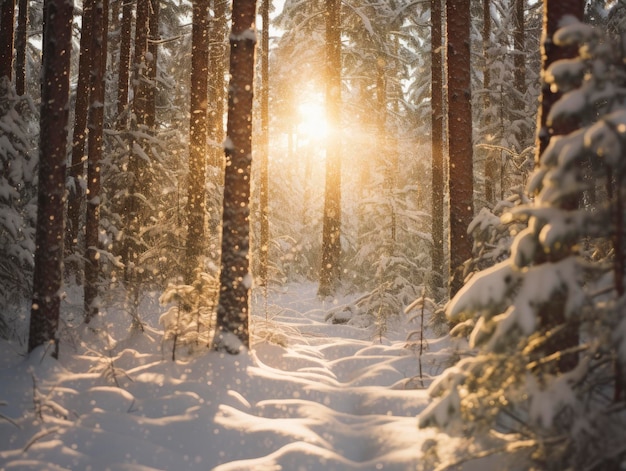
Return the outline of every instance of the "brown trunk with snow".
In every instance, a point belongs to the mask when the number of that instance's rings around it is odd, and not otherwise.
[[[42,83],[42,91],[40,123],[38,207],[36,228],[33,294],[28,345],[28,352],[52,340],[58,348],[57,331],[59,316],[62,275],[64,224],[64,206],[67,136],[72,22],[73,18],[73,2],[66,0],[46,0],[44,8]],[[53,354],[57,355],[57,348]]]
[[[450,297],[454,296],[463,285],[464,279],[463,263],[472,257],[472,242],[467,233],[467,229],[473,218],[473,157],[472,134],[470,32],[470,0],[454,0],[446,3],[447,34],[448,127],[449,145],[449,202],[450,234],[449,238],[450,258],[449,270],[450,280]]]
[[[326,107],[328,126],[329,130],[327,139],[325,195],[323,219],[322,248],[322,255],[318,296],[323,297],[332,295],[338,287],[341,271],[340,263],[341,251],[340,239],[341,235],[341,65],[341,2],[337,0],[326,0]]]
[[[219,299],[217,311],[217,330],[214,348],[236,354],[244,347],[249,348],[249,295],[251,287],[251,276],[249,270],[249,247],[250,227],[249,222],[250,184],[252,157],[252,117],[256,34],[255,30],[256,2],[252,0],[233,0],[232,27],[230,38],[230,77],[228,99],[227,137],[225,145],[226,164],[224,186],[221,265]]]

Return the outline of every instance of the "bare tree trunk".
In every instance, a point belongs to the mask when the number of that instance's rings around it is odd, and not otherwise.
[[[12,78],[14,38],[15,12],[15,0],[3,0],[0,4],[0,78],[6,76],[11,80]]]
[[[483,0],[483,54],[485,61],[485,66],[483,72],[483,84],[484,96],[483,105],[485,110],[489,110],[492,104],[491,95],[491,66],[492,64],[489,49],[491,45],[491,23],[492,21],[490,8],[491,0]],[[496,195],[497,191],[496,184],[498,180],[499,158],[499,154],[487,149],[485,153],[484,184],[485,199],[488,204],[494,205],[496,201]],[[491,112],[487,111],[484,125],[488,128],[492,123],[492,117]]]
[[[100,246],[99,241],[101,184],[101,161],[103,150],[103,137],[105,90],[105,76],[107,60],[108,14],[108,0],[101,0],[95,4],[93,19],[91,91],[89,115],[88,168],[87,177],[89,198],[86,203],[85,256],[84,312],[86,324],[99,313],[98,299],[98,284],[100,271],[99,252]]]
[[[129,84],[130,68],[131,46],[131,37],[133,10],[134,3],[130,1],[123,1],[121,26],[120,35],[120,43],[119,60],[117,96],[117,108],[118,120],[117,125],[118,129],[124,129],[129,121],[126,115],[129,97]]]
[[[27,39],[28,17],[28,0],[19,0],[18,3],[19,7],[18,14],[17,26],[15,34],[15,47],[16,51],[15,68],[15,79],[16,93],[21,96],[25,94],[26,78],[26,61]]]
[[[64,205],[68,112],[72,23],[73,19],[73,2],[66,0],[46,0],[44,7],[43,58],[42,69],[42,90],[40,126],[38,207],[32,305],[28,345],[29,352],[52,340],[55,344],[55,357],[58,352],[58,340],[56,336],[59,318],[60,300],[60,292],[62,281]]]
[[[329,131],[327,139],[326,174],[322,243],[322,258],[318,296],[323,297],[331,295],[335,292],[340,280],[341,268],[340,264],[341,250],[341,127],[341,15],[341,2],[337,0],[326,0],[326,81],[326,108]]]
[[[132,107],[131,130],[136,133],[131,137],[128,170],[129,179],[128,186],[128,192],[124,209],[125,223],[125,238],[122,254],[122,260],[125,266],[125,280],[131,284],[137,281],[133,279],[136,274],[136,264],[139,256],[140,246],[141,212],[140,202],[143,192],[143,180],[144,174],[141,159],[134,150],[135,145],[141,146],[144,142],[137,142],[136,131],[146,131],[147,109],[147,90],[148,86],[146,76],[147,63],[146,58],[149,29],[150,0],[137,0],[137,8],[134,47],[133,74],[134,93]]]
[[[449,178],[450,242],[450,297],[454,296],[462,286],[464,280],[463,263],[472,257],[472,242],[467,233],[467,229],[473,218],[473,158],[472,129],[470,59],[470,0],[456,0],[446,2],[447,34],[447,77],[449,102],[448,107],[449,156],[450,162]]]
[[[93,13],[96,0],[86,0],[83,5],[82,26],[80,44],[79,66],[74,117],[74,125],[72,137],[72,151],[70,168],[68,172],[71,183],[68,194],[66,238],[66,254],[71,254],[76,252],[79,238],[81,207],[84,201],[85,173],[85,146],[87,135],[87,123],[90,101],[90,93],[94,86],[92,81],[93,47],[92,41],[94,21],[99,22],[101,18],[95,18]],[[80,282],[81,278],[78,265],[73,263],[68,269],[76,275],[76,280]]]
[[[269,13],[271,0],[262,0],[262,22],[263,28],[262,32],[261,75],[261,124],[260,155],[261,159],[260,168],[260,230],[259,253],[260,260],[259,267],[259,284],[267,287],[268,279],[269,226],[269,104]]]
[[[515,0],[515,21],[513,37],[515,54],[514,59],[514,75],[515,103],[515,111],[514,113],[515,119],[522,119],[526,116],[525,109],[526,79],[526,65],[525,42],[525,19],[524,14],[525,0]],[[516,149],[520,152],[522,151],[526,137],[522,128],[517,136],[517,141],[521,144],[522,148]]]
[[[432,109],[431,124],[432,130],[431,134],[432,166],[431,195],[432,203],[431,228],[433,243],[431,251],[433,288],[443,287],[444,261],[444,197],[445,187],[443,157],[444,140],[443,133],[443,64],[442,55],[443,51],[442,42],[443,35],[442,26],[442,0],[431,0],[431,60],[432,64],[431,75],[431,97]]]
[[[251,165],[252,161],[252,120],[254,73],[254,59],[256,38],[254,29],[256,10],[256,0],[233,0],[232,29],[230,36],[230,74],[227,129],[228,136],[225,146],[226,162],[224,188],[220,289],[217,313],[217,331],[214,343],[215,349],[237,353],[244,347],[249,348],[249,294],[251,286],[251,276],[249,272],[249,237],[250,233],[249,218]]]
[[[160,35],[159,32],[160,0],[150,0],[149,25],[148,49],[146,69],[147,88],[146,93],[146,125],[148,132],[156,133],[156,99],[158,88],[157,81],[158,56]]]
[[[205,248],[206,198],[206,190],[208,114],[208,105],[207,101],[208,91],[209,63],[209,0],[194,0],[193,4],[190,111],[189,164],[187,212],[187,222],[188,228],[186,246],[185,282],[190,285],[193,281],[195,269],[202,265],[202,256]]]

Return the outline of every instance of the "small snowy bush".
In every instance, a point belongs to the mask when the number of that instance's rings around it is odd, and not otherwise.
[[[505,223],[524,223],[526,227],[513,238],[510,257],[474,276],[449,304],[447,314],[451,320],[476,322],[469,340],[474,350],[431,385],[430,394],[438,399],[419,416],[420,427],[435,425],[474,436],[479,446],[490,442],[494,452],[515,452],[532,462],[523,466],[541,469],[617,469],[626,462],[626,415],[624,411],[624,366],[626,362],[626,337],[624,267],[626,169],[623,157],[626,152],[626,72],[622,49],[590,27],[570,18],[553,38],[558,44],[579,44],[579,58],[555,62],[546,73],[547,80],[564,94],[549,113],[548,123],[574,119],[581,127],[570,134],[552,138],[529,182],[529,192],[535,200],[515,208],[503,218]]]

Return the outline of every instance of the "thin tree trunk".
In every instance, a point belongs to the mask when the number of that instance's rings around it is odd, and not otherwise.
[[[125,129],[128,122],[127,111],[129,96],[130,57],[131,59],[131,37],[133,10],[134,2],[127,0],[123,0],[121,28],[120,31],[120,42],[117,97],[117,125],[118,129]]]
[[[261,132],[260,155],[261,159],[260,168],[260,230],[259,255],[260,259],[259,268],[259,284],[267,287],[268,279],[269,226],[269,104],[269,13],[271,0],[262,0],[262,22],[263,28],[262,32],[261,75]]]
[[[450,255],[450,297],[454,296],[463,285],[463,263],[472,257],[472,242],[467,233],[467,229],[473,218],[473,163],[470,58],[470,0],[446,1],[447,35],[447,57],[448,113],[449,155],[450,164],[448,183],[449,189],[450,233],[449,241]]]
[[[256,38],[254,28],[257,3],[253,0],[233,0],[232,29],[230,36],[230,74],[227,129],[228,137],[225,146],[226,162],[224,188],[222,246],[219,301],[217,311],[217,330],[214,348],[236,354],[244,347],[249,348],[249,293],[251,286],[251,276],[249,272],[249,238],[250,232],[249,219],[250,183],[252,156],[252,122],[254,67],[254,58]]]
[[[28,0],[19,0],[18,5],[19,5],[17,25],[15,36],[15,47],[16,51],[15,68],[15,79],[16,93],[21,96],[25,94],[26,80],[26,62],[27,40],[28,16]]]
[[[149,34],[149,22],[150,0],[137,0],[137,6],[133,66],[133,95],[131,129],[135,134],[131,137],[128,170],[129,179],[127,196],[124,211],[125,219],[125,238],[122,256],[122,260],[126,268],[125,273],[125,280],[131,284],[135,283],[136,265],[139,256],[140,244],[141,215],[140,200],[143,193],[143,180],[144,174],[141,159],[134,150],[135,145],[141,146],[144,142],[137,142],[137,131],[146,131],[147,107],[147,81],[145,75],[147,67],[146,60],[147,46]]]
[[[515,21],[513,37],[514,45],[514,78],[515,100],[515,111],[513,116],[517,119],[524,119],[526,115],[525,110],[526,78],[525,32],[525,23],[524,12],[525,0],[515,0]],[[516,150],[522,152],[526,137],[522,128],[518,133],[517,140],[522,147]]]
[[[319,297],[325,297],[333,294],[337,288],[340,280],[341,269],[340,265],[341,247],[341,136],[340,126],[341,96],[341,2],[337,0],[326,0],[326,81],[326,108],[329,131],[327,141],[325,196],[324,207],[322,243],[322,259],[318,292]]]
[[[431,97],[432,109],[431,124],[432,128],[431,137],[432,164],[431,197],[432,212],[431,227],[433,245],[431,250],[432,270],[432,288],[438,288],[443,286],[444,260],[444,195],[445,187],[443,159],[444,138],[443,133],[443,66],[442,55],[443,51],[442,42],[443,35],[442,26],[442,0],[431,0]]]
[[[491,0],[483,0],[483,54],[485,62],[485,66],[483,72],[483,91],[484,97],[483,104],[484,110],[487,110],[484,124],[487,129],[492,123],[492,116],[490,110],[492,105],[491,94],[491,69],[492,63],[489,51],[491,44],[491,21],[492,21],[490,8]],[[485,199],[488,204],[494,205],[496,201],[496,183],[498,180],[498,166],[499,154],[487,149],[485,153],[484,185]]]
[[[108,15],[108,0],[100,0],[94,6],[91,52],[92,57],[91,90],[90,98],[89,121],[88,160],[87,184],[89,197],[86,203],[85,256],[84,313],[86,324],[98,314],[98,283],[100,270],[99,255],[99,235],[101,195],[101,160],[103,149],[104,104],[105,98],[105,75],[107,60]]]
[[[15,10],[15,0],[3,0],[0,4],[0,77],[6,77],[10,80],[12,80],[13,54],[14,40]]]
[[[202,256],[205,248],[206,198],[206,190],[208,114],[208,105],[207,101],[208,91],[209,63],[209,0],[193,0],[191,76],[189,162],[187,213],[187,220],[188,226],[186,246],[185,282],[190,285],[193,281],[195,269],[202,266]]]
[[[42,71],[42,91],[40,125],[38,208],[32,306],[28,345],[29,352],[50,341],[54,341],[56,347],[53,356],[58,354],[58,340],[56,336],[59,318],[60,300],[60,292],[62,281],[64,203],[68,113],[72,22],[73,18],[73,2],[66,0],[46,0],[44,7],[43,56]]]
[[[79,66],[74,117],[74,125],[72,137],[72,151],[70,168],[68,172],[71,183],[68,194],[66,238],[66,254],[75,254],[79,238],[81,207],[84,201],[85,173],[86,158],[85,153],[85,146],[87,135],[87,123],[90,101],[90,94],[94,86],[92,81],[93,47],[92,41],[94,21],[99,23],[101,18],[94,18],[93,12],[95,6],[98,2],[94,0],[86,0],[83,5],[82,26],[80,44]],[[76,275],[76,279],[80,282],[79,268],[77,264],[73,263],[68,269]]]
[[[160,40],[159,27],[160,5],[160,0],[150,0],[149,26],[150,30],[148,41],[148,47],[146,77],[147,81],[146,126],[149,132],[155,133],[156,117],[156,98],[158,89],[157,84],[157,77],[158,55],[159,46],[158,41]]]

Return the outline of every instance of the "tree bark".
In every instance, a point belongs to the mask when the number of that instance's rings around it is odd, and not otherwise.
[[[56,347],[53,355],[57,356],[58,340],[56,336],[59,318],[60,300],[60,292],[62,280],[64,203],[68,114],[72,22],[73,18],[73,2],[66,0],[46,0],[44,6],[43,59],[42,68],[42,91],[40,125],[38,206],[33,294],[28,345],[29,352],[50,341],[54,341]]]
[[[488,110],[492,107],[491,92],[491,68],[492,64],[489,49],[491,46],[491,23],[492,21],[490,8],[491,0],[483,0],[483,54],[485,62],[485,66],[483,72],[483,86],[484,94],[483,107],[487,111],[484,124],[487,129],[493,122],[491,113]],[[495,205],[496,201],[496,183],[498,180],[498,164],[499,154],[486,148],[485,153],[484,184],[485,199],[488,204]]]
[[[254,73],[254,59],[256,39],[254,26],[255,22],[256,4],[255,0],[233,0],[232,27],[230,38],[230,74],[227,128],[227,138],[225,146],[226,162],[224,188],[220,289],[217,313],[217,333],[214,341],[216,349],[237,353],[244,347],[249,348],[249,294],[251,286],[251,276],[249,272],[249,237],[250,233],[249,220],[250,184],[252,156],[252,120]]]
[[[340,280],[341,268],[340,263],[341,249],[341,124],[340,114],[341,108],[341,0],[326,0],[326,109],[329,132],[327,139],[325,196],[323,222],[322,245],[322,256],[318,296],[325,297],[333,294],[337,288]]]
[[[444,259],[444,196],[445,188],[443,148],[444,150],[443,119],[444,108],[443,103],[443,62],[442,57],[443,49],[442,40],[443,36],[442,27],[442,0],[431,0],[431,99],[432,107],[431,126],[432,174],[431,187],[432,211],[431,228],[433,243],[431,253],[433,284],[433,288],[443,287]]]
[[[450,235],[449,239],[450,257],[450,297],[454,296],[462,286],[464,280],[463,263],[472,257],[472,242],[467,233],[467,229],[473,218],[473,156],[472,135],[470,29],[470,0],[446,1],[447,35],[447,77],[449,102],[448,107],[448,124],[450,169],[448,183],[449,187]]]
[[[146,77],[147,81],[146,100],[146,126],[148,131],[152,133],[156,133],[156,99],[158,90],[157,81],[158,57],[160,35],[159,32],[160,0],[150,0],[149,25],[149,33],[147,51],[149,60],[146,60]]]
[[[100,248],[99,239],[101,195],[101,161],[103,150],[103,137],[105,90],[105,75],[107,60],[108,14],[108,0],[100,0],[94,6],[93,13],[91,81],[91,87],[89,117],[88,161],[87,182],[87,193],[89,197],[86,202],[85,247],[85,261],[84,310],[86,324],[99,313],[98,299],[98,284],[100,271],[99,252]]]
[[[269,226],[269,13],[271,0],[262,0],[262,22],[263,28],[262,32],[261,75],[261,93],[260,106],[261,110],[260,169],[260,230],[259,253],[260,262],[259,265],[259,284],[267,287],[268,279]]]
[[[15,18],[15,0],[3,0],[0,4],[0,78],[5,76],[12,80],[13,75],[12,71],[13,65],[14,32]]]
[[[19,0],[18,5],[19,5],[17,25],[15,36],[15,47],[16,51],[15,68],[15,79],[16,93],[21,96],[25,94],[26,78],[26,62],[27,40],[28,16],[28,0]]]
[[[129,96],[129,83],[130,69],[131,47],[131,37],[133,10],[134,3],[130,1],[124,1],[122,9],[122,17],[120,35],[120,42],[117,97],[117,128],[122,129],[126,128],[128,122],[127,111]]]
[[[205,248],[206,200],[207,144],[208,122],[208,103],[209,51],[210,28],[209,17],[209,0],[194,0],[193,4],[190,111],[189,164],[187,211],[187,224],[188,228],[186,246],[185,282],[190,285],[193,281],[195,269],[202,265],[202,256]]]
[[[72,145],[71,162],[68,174],[71,184],[68,194],[66,238],[66,251],[68,255],[76,252],[81,226],[80,221],[81,209],[85,197],[84,188],[86,155],[85,154],[85,145],[87,137],[87,123],[90,101],[90,94],[94,86],[92,81],[93,47],[92,41],[93,33],[93,22],[100,22],[101,18],[95,18],[93,13],[97,0],[86,0],[83,5],[82,24],[80,44],[79,66],[74,117],[74,125],[72,137]],[[79,267],[73,263],[69,270],[76,274],[76,279],[80,282]]]

